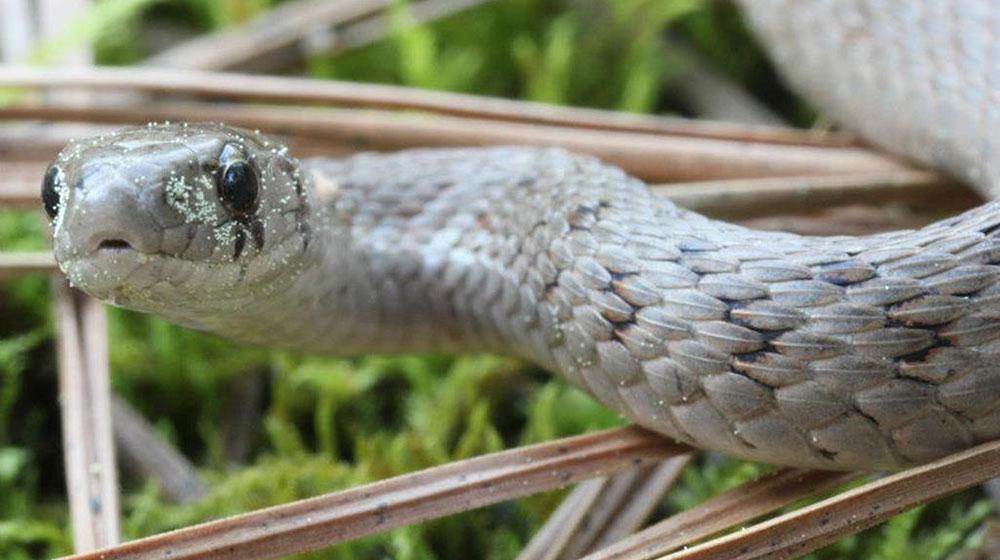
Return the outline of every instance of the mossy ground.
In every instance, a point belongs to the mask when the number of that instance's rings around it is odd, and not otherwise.
[[[152,485],[125,479],[124,528],[128,539],[341,488],[499,449],[621,424],[622,420],[584,395],[531,366],[494,356],[403,356],[346,360],[297,355],[238,345],[127,312],[111,311],[113,386],[157,426],[163,435],[196,462],[213,489],[205,500],[185,507],[165,504]],[[408,27],[404,5],[393,11],[397,32],[381,44],[333,58],[319,56],[307,62],[309,73],[322,77],[381,82],[632,111],[683,114],[685,109],[670,92],[681,67],[662,40],[666,31],[685,39],[720,68],[795,124],[808,125],[812,112],[775,83],[774,75],[730,6],[710,0],[501,0],[427,27]],[[71,551],[63,483],[48,286],[45,279],[32,278],[0,283],[0,559],[47,558]],[[308,558],[513,558],[563,496],[559,491],[390,532],[312,554]],[[112,0],[103,2],[65,36],[37,51],[36,60],[43,63],[61,50],[92,40],[102,62],[126,64],[144,56],[143,30],[152,21],[170,21],[200,32],[247,19],[272,4],[268,0]],[[814,554],[814,558],[859,558],[878,559],[947,558],[976,543],[982,521],[993,513],[989,502],[976,490],[907,513]],[[763,472],[760,466],[709,455],[685,471],[680,483],[663,501],[660,514],[686,508]],[[262,417],[243,464],[234,467],[226,457],[224,426],[246,375],[262,375],[266,385]],[[0,248],[37,249],[46,246],[40,214],[0,212]]]

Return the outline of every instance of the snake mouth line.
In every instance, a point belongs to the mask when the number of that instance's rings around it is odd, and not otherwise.
[[[120,252],[129,251],[133,251],[135,250],[131,243],[123,239],[111,238],[113,239],[106,239],[101,241],[96,248],[97,251]]]

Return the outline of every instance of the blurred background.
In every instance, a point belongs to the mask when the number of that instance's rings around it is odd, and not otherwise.
[[[437,0],[377,2],[371,16],[339,22],[307,21],[312,27],[293,41],[260,32],[256,40],[281,43],[260,57],[209,49],[196,39],[256,21],[283,21],[268,11],[310,3],[261,0],[107,0],[66,9],[60,22],[42,21],[36,1],[0,0],[0,60],[44,66],[90,57],[101,65],[140,65],[247,71],[400,85],[631,112],[825,128],[808,106],[783,88],[731,3],[712,0]],[[211,336],[180,329],[153,318],[115,310],[110,313],[110,355],[113,391],[142,415],[160,435],[190,459],[205,485],[181,502],[127,469],[123,478],[123,533],[129,539],[510,447],[622,424],[623,420],[582,393],[522,362],[491,356],[417,356],[334,359],[239,346]],[[21,560],[71,552],[59,423],[49,283],[42,276],[0,281],[0,558]],[[513,559],[566,493],[554,492],[393,531],[313,554],[309,558],[482,558]],[[994,508],[978,489],[915,510],[811,555],[815,558],[975,558]],[[767,467],[703,454],[658,506],[658,517],[684,509],[761,474]],[[0,249],[45,250],[46,238],[40,212],[0,210]],[[0,90],[0,105],[17,96]]]

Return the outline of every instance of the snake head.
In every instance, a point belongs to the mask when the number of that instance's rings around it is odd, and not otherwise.
[[[153,124],[69,143],[46,172],[42,187],[43,206],[51,219],[55,258],[73,285],[98,298],[123,307],[162,314],[182,324],[198,326],[196,317],[214,309],[230,309],[286,285],[301,268],[310,240],[307,194],[297,161],[288,156],[285,148],[256,133],[214,124]]]

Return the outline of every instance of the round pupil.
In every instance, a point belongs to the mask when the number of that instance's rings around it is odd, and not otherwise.
[[[42,186],[41,194],[44,210],[51,219],[55,219],[59,210],[60,197],[57,184],[61,173],[58,167],[50,165],[45,174]]]
[[[220,198],[235,212],[242,213],[250,211],[256,203],[258,192],[258,182],[250,163],[239,161],[230,164],[223,170],[220,186]]]

